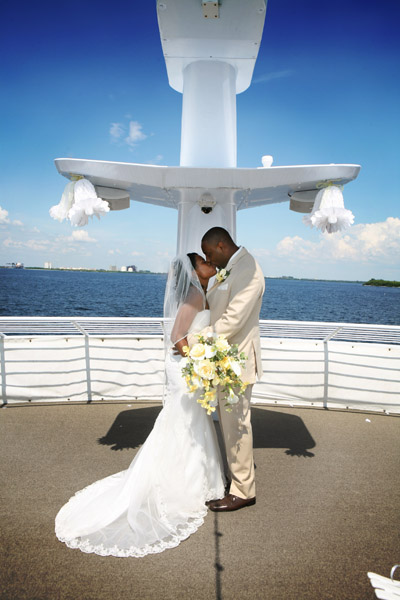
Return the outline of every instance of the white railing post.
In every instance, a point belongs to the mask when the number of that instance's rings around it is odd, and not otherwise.
[[[76,328],[84,335],[85,339],[85,354],[86,372],[87,388],[88,404],[92,401],[91,378],[90,360],[89,347],[89,334],[75,321],[71,321]]]
[[[341,326],[336,328],[333,332],[329,334],[323,339],[324,349],[324,386],[323,405],[324,409],[328,407],[329,377],[329,360],[328,341],[332,339],[343,327]]]
[[[5,335],[0,332],[0,360],[1,366],[2,396],[3,405],[7,405],[6,384],[6,377],[5,354]]]

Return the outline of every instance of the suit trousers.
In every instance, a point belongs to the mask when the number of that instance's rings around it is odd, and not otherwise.
[[[232,406],[232,412],[227,412],[224,407],[225,402],[220,391],[219,398],[218,413],[225,446],[228,467],[230,471],[231,483],[229,493],[244,499],[255,497],[255,477],[253,453],[253,439],[252,432],[250,402],[253,385],[248,385],[244,394],[240,398],[238,403]]]

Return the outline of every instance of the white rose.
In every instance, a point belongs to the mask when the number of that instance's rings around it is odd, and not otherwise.
[[[200,362],[199,362],[194,365],[194,369],[198,376],[204,379],[212,380],[215,375],[215,364],[210,361],[206,359]]]
[[[192,359],[196,360],[203,359],[205,356],[205,348],[204,344],[198,343],[194,344],[190,351],[189,355]]]
[[[214,357],[217,351],[217,350],[214,345],[207,345],[209,344],[205,345],[205,357],[208,359]]]

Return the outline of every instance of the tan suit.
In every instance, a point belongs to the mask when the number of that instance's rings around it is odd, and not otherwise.
[[[250,401],[252,388],[257,376],[261,377],[262,371],[259,324],[259,316],[265,285],[263,273],[255,259],[242,247],[238,253],[231,258],[226,268],[230,275],[224,281],[215,284],[207,295],[211,313],[211,327],[216,333],[225,335],[231,344],[238,344],[240,352],[244,352],[248,358],[241,378],[250,384],[245,394],[229,414],[225,409],[221,400],[219,408],[219,417],[224,438],[228,464],[231,474],[232,481],[230,493],[243,498],[253,498],[255,494],[252,430],[250,416]]]

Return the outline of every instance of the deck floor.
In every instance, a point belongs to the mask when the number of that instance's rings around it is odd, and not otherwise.
[[[253,407],[253,419],[257,488],[257,505],[234,513],[209,513],[203,526],[177,548],[141,559],[102,557],[66,548],[54,535],[54,516],[71,495],[91,482],[127,467],[148,434],[160,409],[160,405],[138,404],[98,404],[86,405],[8,406],[0,410],[1,450],[1,545],[0,598],[8,600],[77,600],[188,599],[353,600],[375,598],[367,576],[367,570],[388,576],[392,566],[400,561],[400,477],[400,418],[390,416],[275,407]]]

